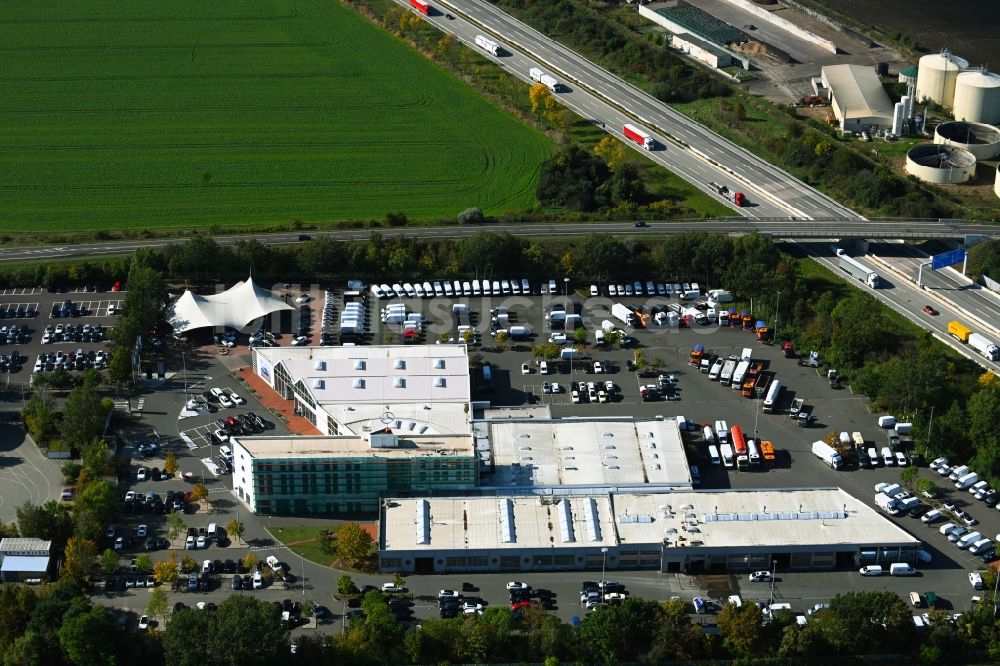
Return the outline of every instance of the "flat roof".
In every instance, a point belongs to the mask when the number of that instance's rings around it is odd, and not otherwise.
[[[0,571],[5,572],[17,573],[21,572],[28,573],[43,573],[48,570],[50,559],[49,555],[25,556],[5,555],[0,566]]]
[[[384,543],[380,547],[387,550],[413,550],[516,551],[529,548],[592,547],[613,546],[616,542],[609,497],[581,497],[521,496],[517,497],[404,498],[386,500],[382,513]]]
[[[695,491],[684,491],[656,494],[614,494],[616,527],[623,543],[644,543],[663,542],[667,547],[742,548],[770,547],[776,544],[792,546],[874,544],[918,544],[918,540],[867,505],[839,488],[812,489]]]
[[[465,345],[366,345],[362,346],[295,347],[254,348],[259,372],[273,372],[273,367],[281,362],[294,382],[301,380],[318,404],[375,404],[417,402],[424,403],[441,401],[466,402],[470,400],[470,381],[467,349]]]
[[[26,554],[42,554],[49,555],[52,541],[28,537],[11,537],[0,539],[0,554],[10,555],[11,554],[21,555]]]
[[[398,437],[399,447],[373,448],[366,437],[352,436],[297,436],[275,437],[234,437],[233,442],[247,451],[250,456],[260,459],[296,459],[344,457],[401,458],[447,456],[474,456],[474,441],[470,434],[423,435],[422,436]]]
[[[641,420],[626,418],[604,419],[571,419],[517,420],[488,423],[489,435],[495,469],[494,475],[483,479],[483,486],[518,487],[586,486],[597,487],[646,484],[682,485],[690,487],[691,476],[679,429],[674,418]]]
[[[830,89],[833,97],[846,118],[884,117],[892,118],[894,107],[873,67],[860,65],[844,64],[822,67],[821,76]]]
[[[447,402],[429,401],[422,403],[380,403],[324,405],[323,410],[349,429],[350,433],[342,433],[361,435],[365,432],[388,427],[401,436],[469,433],[469,415],[468,402]]]

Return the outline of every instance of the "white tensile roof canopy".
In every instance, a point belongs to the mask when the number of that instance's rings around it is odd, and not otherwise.
[[[174,302],[171,313],[168,319],[175,332],[181,333],[204,327],[230,327],[239,330],[255,319],[277,311],[295,309],[281,299],[276,297],[270,291],[260,288],[249,278],[221,293],[205,296],[194,294],[188,289]]]

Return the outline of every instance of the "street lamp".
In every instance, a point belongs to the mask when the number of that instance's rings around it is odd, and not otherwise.
[[[601,593],[601,601],[603,604],[605,600],[606,584],[605,572],[606,568],[606,561],[608,549],[607,547],[601,547],[602,557],[602,573],[600,585]]]
[[[772,568],[770,584],[770,595],[769,610],[773,606],[774,584],[777,560],[772,560]]]
[[[564,320],[564,333],[566,336],[568,342],[568,331],[565,322],[569,321],[568,315],[572,313],[569,307],[568,292],[569,277],[564,277],[564,288],[566,311],[567,316]],[[573,354],[571,354],[569,360],[570,388],[572,388],[572,366]]]
[[[774,334],[773,338],[776,344],[777,343],[778,337],[778,316],[780,303],[780,299],[781,291],[777,289],[776,294],[777,294],[775,315],[774,322]]]

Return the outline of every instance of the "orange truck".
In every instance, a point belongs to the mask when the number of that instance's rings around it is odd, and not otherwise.
[[[775,454],[772,442],[768,440],[764,440],[760,442],[760,450],[763,461],[766,466],[771,467],[775,466]]]

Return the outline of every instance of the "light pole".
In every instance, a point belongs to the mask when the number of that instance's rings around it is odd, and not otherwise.
[[[303,610],[306,605],[306,580],[304,566],[304,556],[300,551],[300,569],[302,576],[302,586],[303,606]]]
[[[773,336],[775,343],[777,343],[778,337],[778,317],[780,301],[781,290],[776,291],[777,296],[774,323],[774,336]]]
[[[566,335],[568,343],[568,331],[565,322],[569,320],[568,315],[572,313],[569,308],[568,291],[569,277],[564,277],[564,288],[566,311],[567,316],[564,320],[564,334]],[[572,366],[573,354],[571,354],[569,360],[570,389],[572,389]]]
[[[770,584],[770,595],[769,610],[773,605],[774,583],[776,568],[777,561],[772,559],[772,568]]]
[[[188,391],[186,373],[186,359],[185,352],[183,351],[181,352],[182,358],[182,362],[184,378],[184,390],[185,396]]]
[[[606,560],[608,549],[607,547],[601,547],[602,557],[602,573],[600,585],[601,593],[601,602],[604,603],[605,601],[606,583],[605,575],[606,565]]]

